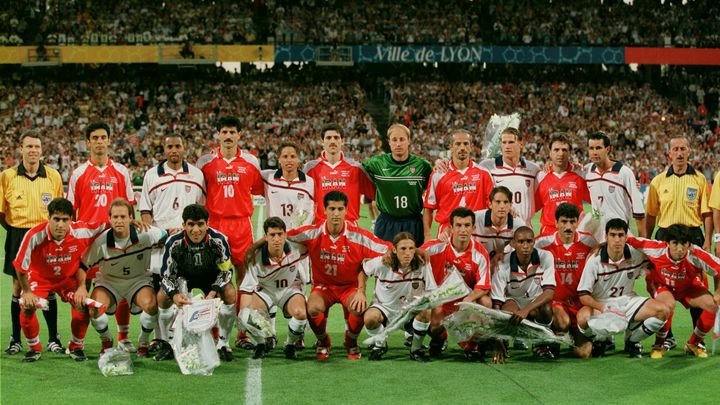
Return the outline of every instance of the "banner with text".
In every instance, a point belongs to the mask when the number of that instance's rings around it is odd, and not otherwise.
[[[625,63],[624,47],[544,47],[522,46],[478,46],[470,45],[448,46],[436,45],[422,46],[418,45],[400,46],[375,45],[373,46],[352,46],[352,62],[359,63],[492,63],[515,64],[621,64]],[[332,46],[298,45],[275,45],[275,62],[310,62],[319,61],[316,57],[320,48],[332,50]]]

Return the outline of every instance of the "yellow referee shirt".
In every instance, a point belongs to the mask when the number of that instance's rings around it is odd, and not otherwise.
[[[712,190],[709,199],[709,207],[713,209],[720,210],[720,170],[714,179]],[[714,231],[720,234],[720,228]]]
[[[651,182],[648,195],[646,211],[647,215],[658,217],[657,226],[661,228],[666,228],[674,224],[681,224],[691,227],[699,227],[703,225],[703,218],[711,214],[708,204],[707,181],[703,174],[696,172],[692,166],[688,165],[687,171],[682,175],[675,174],[671,165],[667,171],[656,176]]]
[[[54,169],[46,166],[41,163],[36,176],[32,178],[28,177],[27,173],[22,163],[17,166],[3,171],[0,175],[0,212],[4,214],[7,224],[16,228],[31,228],[47,220],[48,216],[47,207],[52,199],[63,196],[62,179],[59,173]]]

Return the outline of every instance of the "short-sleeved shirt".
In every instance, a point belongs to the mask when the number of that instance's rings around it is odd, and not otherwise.
[[[16,228],[31,228],[46,221],[48,217],[47,207],[52,199],[63,196],[61,176],[56,170],[41,163],[35,177],[30,178],[21,162],[18,166],[4,170],[0,176],[0,213],[4,213],[6,224]]]
[[[553,233],[555,234],[536,239],[535,244],[535,248],[547,251],[551,253],[554,260],[556,283],[557,285],[553,299],[556,301],[566,301],[571,300],[577,297],[577,286],[590,251],[597,246],[597,241],[589,234],[582,232],[576,232],[572,243],[566,246],[562,243],[557,232]]]
[[[206,196],[205,184],[203,173],[196,167],[183,160],[181,170],[172,170],[165,161],[147,171],[144,177],[141,196],[138,205],[139,212],[153,215],[153,225],[163,229],[182,228],[182,212],[186,206],[193,204],[204,204]]]
[[[515,231],[521,227],[526,225],[524,221],[518,217],[516,218],[508,213],[506,225],[503,227],[495,227],[492,223],[492,211],[489,209],[479,211],[475,212],[476,219],[475,220],[476,227],[472,238],[480,242],[491,256],[497,253],[502,253],[505,248],[513,238]]]
[[[546,289],[555,289],[556,284],[553,259],[552,255],[546,251],[533,249],[528,266],[525,270],[520,266],[517,252],[513,250],[510,254],[506,255],[500,264],[497,272],[492,276],[491,287],[491,297],[494,303],[502,304],[509,299],[516,298],[534,300]]]
[[[315,183],[312,177],[306,176],[305,172],[299,171],[297,179],[289,181],[282,177],[282,170],[262,170],[262,176],[265,186],[265,193],[267,217],[278,216],[285,222],[287,229],[293,229],[302,226],[312,224],[315,216]]]
[[[496,158],[483,160],[480,165],[491,173],[495,186],[505,186],[511,191],[513,208],[523,220],[527,224],[531,223],[533,217],[536,211],[535,204],[535,192],[537,188],[537,175],[541,168],[535,163],[521,158],[518,166],[514,168],[507,166],[501,156],[497,156]]]
[[[380,212],[396,218],[403,218],[420,217],[423,209],[423,194],[428,184],[433,169],[430,163],[426,160],[414,155],[409,155],[407,160],[400,162],[393,159],[390,153],[377,155],[363,162],[363,166],[375,184],[376,190],[376,204]]]
[[[712,191],[709,198],[708,206],[712,209],[720,210],[720,170],[715,177],[713,182]],[[720,233],[720,230],[716,230],[716,233]]]
[[[315,224],[322,224],[326,218],[323,203],[325,195],[331,191],[340,191],[346,194],[349,200],[347,208],[346,220],[351,222],[356,223],[360,216],[360,199],[363,194],[371,200],[375,199],[375,186],[359,163],[342,155],[339,161],[334,164],[330,164],[324,151],[319,158],[306,163],[303,170],[308,176],[313,178],[315,190]]]
[[[256,157],[238,149],[236,155],[230,159],[225,159],[219,149],[214,152],[203,156],[198,160],[197,165],[204,175],[207,194],[206,207],[210,215],[209,220],[210,224],[221,219],[231,219],[248,218],[252,216],[254,209],[251,195],[263,195],[264,186],[260,172],[260,166]]]
[[[583,201],[590,202],[590,197],[587,185],[584,178],[572,170],[561,173],[539,171],[537,179],[538,185],[535,195],[536,211],[542,210],[542,214],[540,220],[542,226],[552,229],[556,229],[556,225],[555,214],[557,206],[563,203],[570,203],[578,207],[581,212],[583,211]]]
[[[491,287],[490,280],[489,257],[487,252],[483,246],[478,242],[472,239],[465,251],[460,252],[455,250],[452,244],[452,240],[449,242],[444,242],[440,240],[432,240],[424,244],[422,248],[426,250],[430,257],[430,264],[432,268],[436,284],[440,285],[448,274],[454,270],[458,271],[469,288],[489,291]]]
[[[67,199],[73,203],[73,207],[77,213],[77,220],[88,222],[107,222],[110,203],[117,198],[123,198],[132,203],[136,202],[132,188],[132,184],[128,169],[123,165],[108,158],[106,167],[96,166],[90,159],[73,171],[68,186]]]
[[[293,287],[297,279],[302,279],[300,274],[305,271],[307,265],[307,261],[298,249],[298,246],[290,242],[286,242],[283,248],[283,257],[276,261],[271,259],[267,244],[265,244],[256,252],[254,260],[249,264],[247,272],[242,282],[242,286],[239,287],[242,291],[250,293],[259,288],[261,289],[280,290],[286,288]]]
[[[683,175],[676,174],[671,166],[664,172],[654,177],[650,185],[647,198],[647,215],[658,217],[657,226],[661,228],[666,228],[674,224],[681,224],[691,227],[699,227],[703,225],[704,217],[712,214],[708,204],[707,181],[703,174],[696,171],[689,163],[687,170]]]
[[[625,245],[623,256],[619,261],[615,262],[609,258],[606,246],[601,247],[598,253],[588,258],[577,287],[578,295],[590,295],[595,299],[602,302],[621,296],[631,296],[636,295],[634,291],[635,280],[642,276],[649,261],[642,252]]]
[[[105,229],[105,223],[100,224],[79,222],[72,223],[69,230],[64,239],[57,241],[53,239],[48,223],[46,222],[38,225],[29,230],[25,236],[17,256],[13,264],[17,271],[28,275],[29,282],[50,286],[56,285],[74,277],[80,266],[82,256],[93,241],[95,237]]]
[[[390,266],[383,263],[383,257],[379,257],[366,261],[363,265],[363,270],[367,276],[376,278],[375,288],[373,300],[373,304],[384,305],[394,307],[410,302],[415,298],[427,291],[433,290],[437,288],[433,274],[432,268],[429,264],[423,265],[413,271],[411,268],[400,268],[396,271]]]
[[[474,211],[485,209],[488,205],[490,192],[494,186],[492,178],[488,171],[471,161],[467,168],[461,170],[456,168],[451,159],[448,172],[433,172],[429,183],[424,202],[424,207],[433,210],[437,210],[434,218],[437,223],[443,225],[449,224],[450,213],[457,207],[466,207]]]
[[[631,168],[618,161],[614,161],[613,166],[602,173],[595,164],[588,164],[585,168],[585,178],[589,191],[592,208],[602,214],[602,220],[600,229],[605,229],[605,225],[610,219],[619,218],[630,224],[632,218],[645,218],[645,212],[642,196],[640,192],[633,172]]]
[[[332,236],[328,230],[326,223],[305,226],[289,231],[287,237],[289,241],[303,245],[310,259],[312,269],[313,285],[321,284],[335,286],[357,286],[357,275],[362,269],[362,264],[365,259],[381,256],[392,246],[365,230],[355,226],[346,221],[343,229],[338,236]]]

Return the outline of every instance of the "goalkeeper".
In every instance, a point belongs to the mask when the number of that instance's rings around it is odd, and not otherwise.
[[[432,271],[432,267],[428,264],[423,264],[417,250],[415,238],[409,232],[400,232],[394,237],[392,250],[390,254],[391,266],[384,263],[385,257],[378,257],[365,262],[363,266],[363,271],[358,274],[358,289],[365,287],[368,276],[376,278],[374,297],[372,303],[364,315],[364,323],[369,336],[374,337],[383,334],[384,327],[403,315],[403,307],[427,291],[437,288]],[[422,347],[422,342],[430,326],[430,310],[426,310],[417,314],[412,322],[412,329],[413,333],[410,354],[411,359],[422,362],[428,361]],[[385,338],[382,342],[376,341],[372,349],[369,360],[374,361],[380,360],[387,350],[387,342]]]
[[[505,256],[491,282],[491,295],[494,309],[500,309],[512,313],[510,322],[517,324],[527,319],[543,324],[549,324],[552,319],[552,310],[550,305],[556,285],[555,276],[555,266],[553,256],[547,251],[534,249],[534,234],[531,228],[524,226],[515,231],[510,245],[514,250]],[[503,363],[506,356],[506,349],[502,341],[496,341],[493,357],[493,363]],[[538,357],[552,359],[554,355],[548,345],[539,345],[534,348],[534,352]]]

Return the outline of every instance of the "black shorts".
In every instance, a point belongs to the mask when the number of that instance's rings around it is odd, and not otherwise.
[[[374,230],[374,234],[381,239],[385,241],[392,242],[395,236],[400,232],[409,232],[415,237],[416,246],[421,246],[424,242],[424,231],[422,217],[396,218],[384,213],[380,213],[376,220]]]
[[[153,273],[152,276],[152,287],[156,293],[162,288],[161,286],[161,282],[163,278],[161,275]]]
[[[10,275],[14,278],[17,278],[16,270],[12,263],[15,259],[21,246],[24,237],[30,228],[16,228],[8,226],[6,235],[5,250],[4,273]]]

